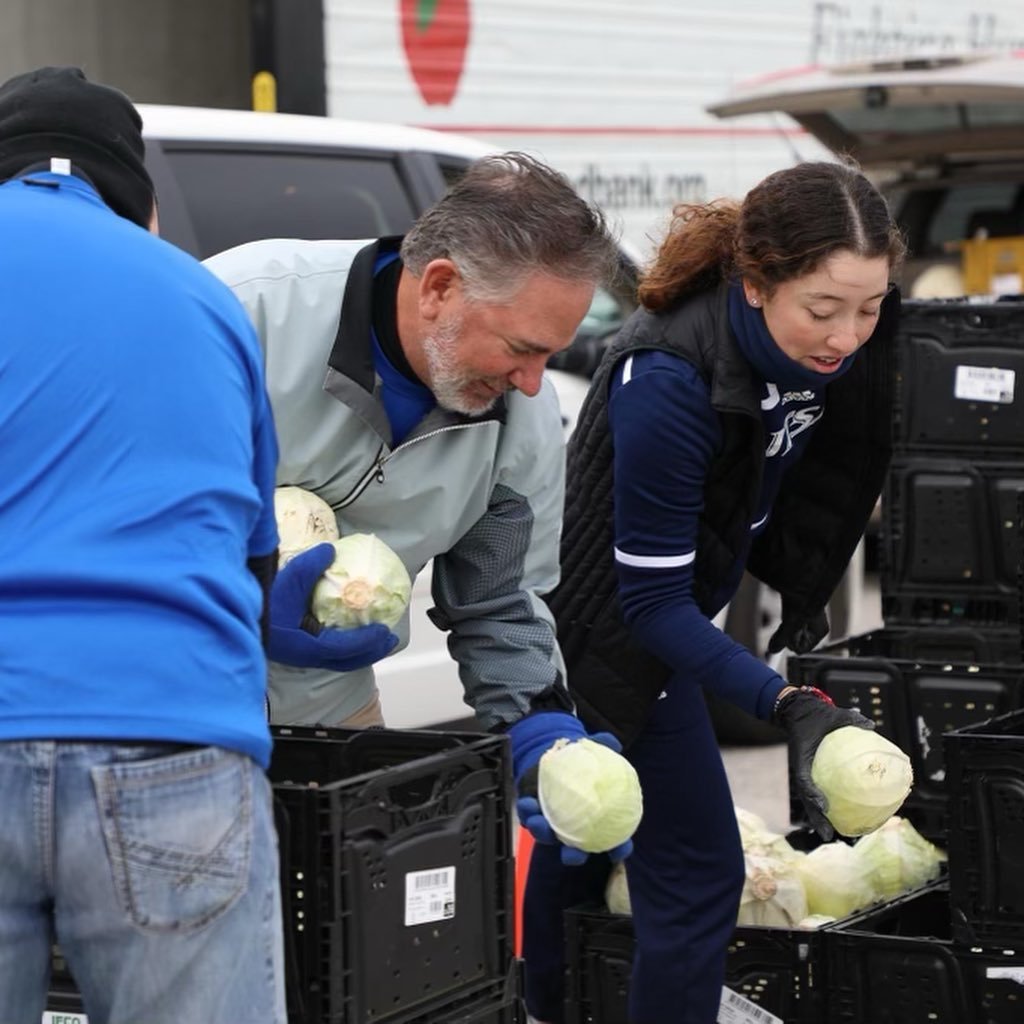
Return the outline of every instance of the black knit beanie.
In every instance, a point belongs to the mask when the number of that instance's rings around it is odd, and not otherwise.
[[[146,228],[150,222],[154,193],[153,185],[143,162],[142,120],[130,100],[115,88],[88,82],[81,70],[74,67],[46,67],[15,76],[0,86],[0,182],[9,179],[29,167],[57,156],[67,158],[90,179],[106,203],[117,213]]]

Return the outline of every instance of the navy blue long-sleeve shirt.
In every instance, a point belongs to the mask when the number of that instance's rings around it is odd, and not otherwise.
[[[711,405],[709,387],[690,363],[666,351],[644,350],[623,358],[611,379],[608,418],[613,437],[615,494],[614,507],[615,555],[622,612],[637,642],[675,669],[674,680],[704,686],[751,713],[766,719],[785,680],[765,663],[716,627],[697,605],[693,593],[693,570],[705,484],[710,464],[722,446],[721,420]],[[761,380],[766,456],[761,496],[750,529],[750,541],[765,527],[786,468],[798,459],[824,409],[824,385],[778,351],[759,318],[752,324],[737,324],[740,343]],[[715,582],[712,617],[728,603],[741,582],[747,551],[743,551],[726,578]],[[788,378],[784,385],[765,380],[768,374]]]

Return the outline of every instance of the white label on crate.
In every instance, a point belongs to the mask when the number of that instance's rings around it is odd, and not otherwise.
[[[1024,966],[1009,966],[1005,967],[989,967],[986,971],[986,977],[989,979],[1007,979],[1015,981],[1019,984],[1024,985]]]
[[[71,1012],[51,1011],[44,1011],[42,1018],[42,1024],[88,1024],[87,1017],[83,1014]]]
[[[1014,273],[1003,273],[993,275],[990,280],[990,290],[993,295],[1019,295],[1022,289],[1022,279],[1020,274]]]
[[[784,1024],[783,1020],[725,986],[723,986],[721,1003],[717,1020],[719,1024]]]
[[[954,388],[954,396],[958,399],[1004,404],[1012,404],[1014,400],[1015,378],[1015,371],[996,367],[986,367],[958,365],[956,369]]]
[[[442,868],[406,873],[405,926],[413,926],[453,918],[455,914],[455,866],[447,866]]]

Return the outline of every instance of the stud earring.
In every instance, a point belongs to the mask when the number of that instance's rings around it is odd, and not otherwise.
[[[752,298],[748,301],[752,307],[756,308],[760,306],[760,300],[756,298]]]

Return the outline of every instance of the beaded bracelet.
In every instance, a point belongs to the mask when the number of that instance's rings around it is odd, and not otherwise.
[[[802,685],[795,687],[784,687],[777,697],[773,705],[772,714],[773,719],[777,714],[781,705],[790,697],[801,692],[810,693],[829,704],[834,706],[834,702],[830,696],[819,688],[811,685]]]

